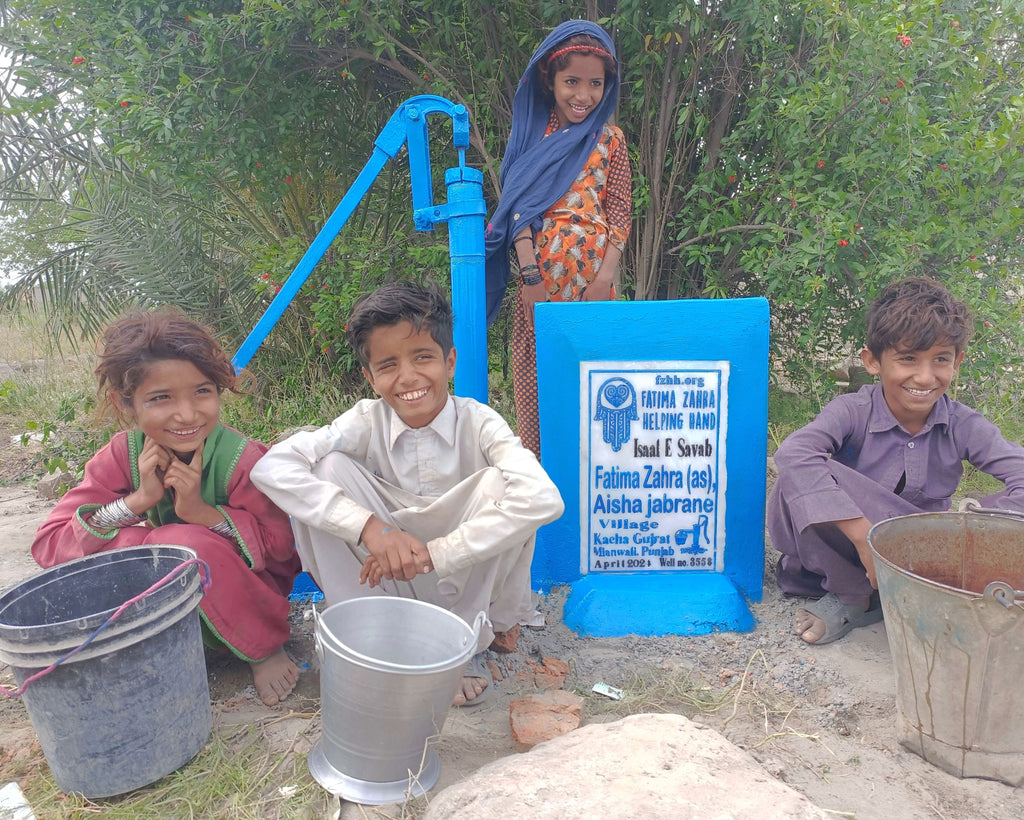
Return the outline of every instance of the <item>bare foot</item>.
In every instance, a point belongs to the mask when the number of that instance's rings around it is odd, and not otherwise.
[[[489,684],[488,680],[484,678],[467,676],[462,678],[461,689],[457,691],[452,703],[455,706],[463,706],[473,701],[482,694]]]
[[[461,687],[456,693],[451,704],[458,707],[475,706],[483,701],[483,694],[491,683],[491,673],[487,667],[484,653],[479,653],[472,657],[467,666],[461,682]]]
[[[802,608],[797,610],[795,617],[795,634],[802,638],[805,642],[812,643],[817,643],[825,635],[826,629],[826,624],[822,619],[814,615],[805,609]]]
[[[856,613],[869,611],[871,599],[867,597],[862,604],[843,605],[837,600],[827,602],[827,596],[820,601],[810,604],[808,608],[801,608],[796,611],[794,632],[806,642],[812,644],[831,641],[846,634],[850,628],[860,625]],[[810,607],[819,608],[832,619],[831,629],[833,634],[829,634],[830,626],[823,617],[811,611]],[[829,640],[823,640],[827,636]]]
[[[292,691],[298,680],[299,674],[298,669],[282,648],[275,653],[262,661],[249,662],[253,672],[254,684],[258,694],[266,706],[274,706],[285,699]]]

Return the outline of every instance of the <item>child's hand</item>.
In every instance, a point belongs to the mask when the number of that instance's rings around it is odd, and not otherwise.
[[[865,541],[863,545],[855,544],[857,548],[858,554],[865,569],[867,576],[872,588],[877,589],[878,587],[873,558],[870,549]]]
[[[366,558],[360,573],[359,583],[363,584],[368,582],[371,589],[379,585],[383,577],[383,568],[377,558],[371,555]]]
[[[864,562],[868,579],[873,589],[878,589],[878,584],[873,559],[869,552],[867,558]]]
[[[164,475],[164,487],[173,491],[175,513],[183,522],[210,526],[224,519],[222,514],[203,501],[201,491],[203,441],[196,449],[190,463],[187,464],[172,454]]]
[[[611,294],[612,280],[610,276],[606,278],[599,274],[593,281],[589,283],[583,291],[580,298],[581,301],[607,301],[611,299]]]
[[[146,438],[139,458],[140,487],[125,498],[125,502],[132,511],[140,515],[145,513],[159,502],[165,493],[164,477],[169,464],[173,457],[170,452],[150,438]]]
[[[543,283],[540,284],[520,287],[519,294],[525,308],[525,316],[529,327],[533,327],[534,319],[534,306],[538,303],[542,303],[547,301],[547,292]]]
[[[852,542],[865,569],[869,582],[873,588],[877,590],[877,582],[872,554],[867,541],[867,534],[873,524],[867,519],[862,517],[855,519],[849,519],[835,522],[839,528]]]
[[[371,554],[379,563],[384,578],[410,581],[419,574],[430,572],[433,568],[427,547],[412,535],[399,529],[390,527],[374,515],[365,526],[360,538]]]

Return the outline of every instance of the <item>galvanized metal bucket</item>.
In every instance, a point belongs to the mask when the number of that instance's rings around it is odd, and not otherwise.
[[[957,776],[995,779],[1019,787],[1024,781],[1024,713],[1017,699],[1024,668],[1024,591],[1024,517],[1010,512],[975,508],[973,512],[916,514],[878,522],[868,533],[895,671],[898,742],[940,768]]]
[[[381,596],[352,599],[329,606],[317,619],[315,638],[320,661],[322,736],[307,760],[312,775],[329,791],[350,801],[372,805],[396,802],[427,792],[440,777],[440,760],[429,742],[439,736],[467,663],[474,653],[487,614],[479,613],[472,627],[458,616],[438,606],[416,600]]]

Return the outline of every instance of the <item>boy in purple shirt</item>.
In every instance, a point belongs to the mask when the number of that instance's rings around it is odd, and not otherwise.
[[[873,562],[866,538],[872,524],[895,516],[947,510],[961,478],[963,459],[1005,483],[1004,491],[981,500],[983,506],[1024,510],[1024,447],[1005,441],[998,428],[975,411],[945,395],[961,363],[972,326],[968,309],[933,279],[913,277],[888,285],[870,307],[867,319],[867,345],[861,354],[865,367],[879,382],[830,401],[813,422],[788,436],[774,455],[779,475],[768,502],[767,523],[774,548],[782,553],[775,574],[784,594],[816,598],[796,612],[795,633],[808,643],[823,644],[839,639],[853,629],[882,619]]]

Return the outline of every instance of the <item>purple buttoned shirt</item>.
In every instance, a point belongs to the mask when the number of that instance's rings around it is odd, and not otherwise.
[[[780,475],[786,475],[790,491],[787,499],[797,532],[812,524],[862,517],[862,507],[834,481],[827,466],[830,458],[857,471],[891,494],[906,475],[900,497],[924,512],[946,511],[963,475],[963,460],[1005,483],[1005,490],[981,499],[982,506],[1024,510],[1024,447],[1006,440],[997,427],[978,412],[943,395],[934,406],[923,428],[913,436],[902,428],[887,405],[880,384],[864,386],[857,393],[842,395],[827,404],[812,422],[787,437],[774,456]]]

